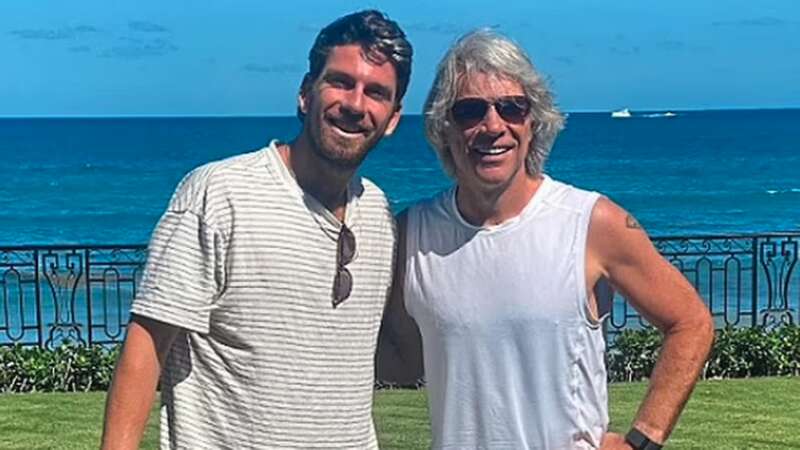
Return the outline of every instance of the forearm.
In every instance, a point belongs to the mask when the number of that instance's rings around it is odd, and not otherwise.
[[[653,440],[662,443],[667,439],[676,423],[693,389],[705,363],[713,340],[713,323],[705,310],[695,319],[686,321],[666,330],[659,358],[651,374],[648,391],[637,413],[633,425]]]
[[[142,371],[125,367],[129,365],[123,358],[117,367],[109,394],[107,399],[102,444],[103,450],[118,449],[137,449],[145,428],[154,399],[158,375],[146,374]]]
[[[137,449],[149,417],[155,396],[156,389],[160,375],[162,362],[174,336],[172,332],[164,333],[155,331],[134,321],[129,324],[128,335],[119,358],[107,399],[101,449],[106,450]]]

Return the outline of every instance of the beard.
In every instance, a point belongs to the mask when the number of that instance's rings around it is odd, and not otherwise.
[[[317,127],[309,127],[308,133],[314,153],[321,159],[333,167],[344,170],[353,170],[357,169],[369,153],[378,143],[383,135],[383,130],[375,129],[368,133],[349,137],[341,135],[335,130],[333,125],[323,120]]]

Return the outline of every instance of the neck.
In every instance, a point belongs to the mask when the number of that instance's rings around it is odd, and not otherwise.
[[[459,211],[466,221],[472,225],[481,226],[497,225],[518,216],[528,204],[543,182],[542,175],[530,176],[526,174],[521,178],[514,180],[507,185],[491,188],[459,185],[456,197],[456,203]]]
[[[289,144],[279,145],[279,153],[284,162],[293,174],[299,186],[308,194],[312,196],[335,215],[343,223],[347,200],[347,187],[356,169],[345,169],[334,166],[318,156],[305,136],[301,135]]]

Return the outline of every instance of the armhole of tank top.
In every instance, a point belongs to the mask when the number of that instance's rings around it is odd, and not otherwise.
[[[407,208],[405,218],[404,242],[399,242],[399,245],[403,245],[404,254],[402,260],[397,263],[403,265],[403,278],[402,283],[403,291],[403,300],[402,298],[403,307],[408,315],[413,317],[412,312],[409,308],[409,304],[407,300],[410,292],[409,288],[411,284],[410,279],[411,275],[410,266],[412,265],[411,260],[416,253],[418,245],[417,238],[418,228],[416,219],[419,213],[419,208],[416,204]],[[404,224],[398,224],[401,226]]]
[[[590,304],[590,293],[587,289],[586,276],[586,263],[588,239],[588,234],[592,213],[595,206],[601,195],[595,192],[589,192],[585,196],[581,206],[579,223],[577,225],[577,233],[575,241],[576,249],[576,279],[578,284],[577,288],[579,293],[579,303],[578,308],[585,324],[592,329],[596,329],[602,327],[604,316],[600,314],[600,307],[598,299],[598,317],[596,320],[592,314]]]

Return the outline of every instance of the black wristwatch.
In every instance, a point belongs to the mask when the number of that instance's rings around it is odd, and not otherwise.
[[[636,450],[661,450],[663,446],[653,441],[647,436],[637,429],[634,426],[625,436],[625,441],[629,444]]]

